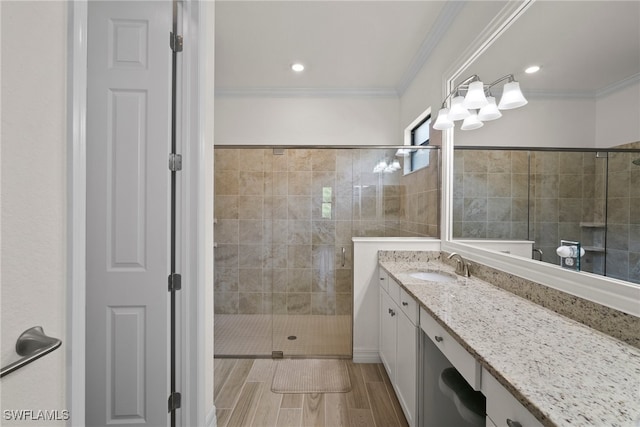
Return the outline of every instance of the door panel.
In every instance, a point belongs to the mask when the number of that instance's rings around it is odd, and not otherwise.
[[[167,424],[169,348],[169,323],[167,279],[169,273],[170,177],[167,161],[170,150],[171,54],[168,41],[171,28],[172,2],[107,2],[90,1],[89,5],[87,121],[87,278],[86,423],[91,426],[113,424],[159,426]]]

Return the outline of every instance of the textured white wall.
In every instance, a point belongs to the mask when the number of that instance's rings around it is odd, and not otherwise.
[[[540,98],[530,97],[528,104],[518,109],[502,111],[503,117],[494,121],[486,122],[482,128],[469,131],[462,131],[457,123],[454,136],[456,146],[498,146],[521,147],[552,147],[595,148],[595,131],[596,127],[595,102],[594,98]]]
[[[628,143],[640,141],[640,81],[636,83],[608,95],[599,97],[596,103],[596,120],[595,139],[596,147],[606,148]]]
[[[3,378],[1,382],[1,410],[66,410],[65,386],[66,235],[66,113],[67,9],[66,1],[27,2],[1,2],[2,107],[1,154],[1,235],[1,362],[3,366],[17,358],[14,350],[15,342],[20,333],[32,326],[41,325],[47,334],[63,339],[63,347],[22,369]],[[34,423],[8,421],[2,412],[2,425],[64,425],[64,422],[45,421]]]
[[[401,144],[402,140],[398,125],[399,102],[397,98],[355,97],[338,98],[302,97],[281,98],[277,97],[231,97],[223,96],[216,98],[215,107],[216,114],[215,141],[216,145],[382,145]]]

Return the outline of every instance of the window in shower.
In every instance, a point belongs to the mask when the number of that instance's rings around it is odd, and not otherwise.
[[[431,116],[427,115],[424,119],[411,130],[411,146],[424,146],[429,144],[429,140],[431,120]],[[409,167],[407,172],[412,172],[425,167],[429,166],[429,152],[422,150],[411,150],[409,157]]]

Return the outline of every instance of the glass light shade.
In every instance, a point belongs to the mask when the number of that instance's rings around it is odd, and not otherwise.
[[[454,127],[454,122],[448,118],[449,113],[449,109],[445,108],[440,109],[435,124],[434,122],[433,128],[439,130],[443,130],[450,129]]]
[[[386,162],[385,161],[381,161],[374,167],[373,172],[374,173],[379,173],[384,171],[387,166]]]
[[[526,105],[528,102],[523,95],[519,87],[519,83],[514,81],[509,83],[505,84],[500,102],[498,106],[500,110],[512,109],[520,107]]]
[[[467,109],[479,109],[487,105],[488,102],[484,92],[484,84],[480,81],[475,81],[471,83],[470,82],[468,90],[464,98],[463,107]]]
[[[478,114],[478,119],[482,121],[489,121],[497,119],[501,117],[502,115],[497,106],[495,98],[494,96],[487,97],[488,103],[487,105],[481,108]]]
[[[448,115],[449,120],[453,121],[465,119],[470,115],[469,111],[463,106],[464,97],[460,95],[452,98],[451,108]]]
[[[461,130],[472,130],[477,129],[483,126],[484,124],[483,122],[479,120],[478,116],[474,110],[464,121],[461,127]]]

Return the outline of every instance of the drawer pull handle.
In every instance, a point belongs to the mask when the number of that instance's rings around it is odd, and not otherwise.
[[[506,420],[508,427],[522,427],[522,424],[516,421],[510,420],[512,419],[508,419]]]
[[[384,277],[380,277],[380,280],[383,281],[386,279]]]
[[[443,337],[441,336],[435,336],[435,341],[437,342],[441,342],[443,341]]]
[[[394,310],[390,310],[390,313],[392,317],[396,315],[395,311]]]
[[[402,304],[404,306],[408,306],[409,305],[408,302],[403,301]]]
[[[394,311],[390,308],[388,310],[389,315],[390,314]]]

